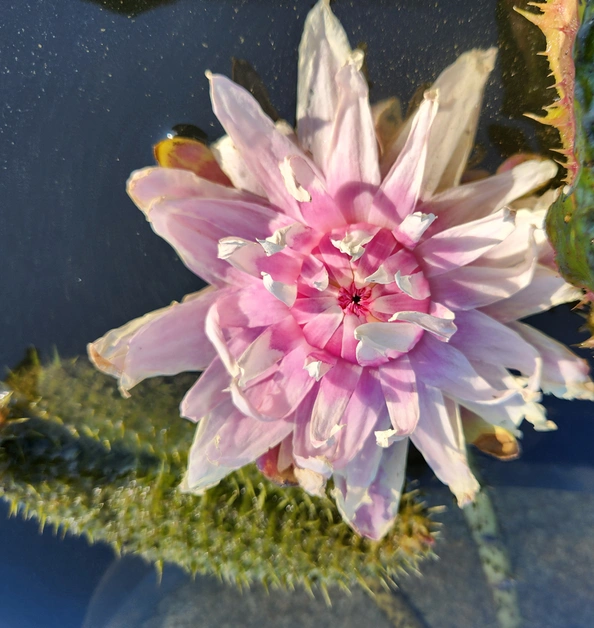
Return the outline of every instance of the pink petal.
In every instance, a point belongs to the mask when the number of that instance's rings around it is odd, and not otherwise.
[[[318,347],[324,347],[334,334],[344,320],[344,314],[341,308],[336,304],[336,300],[333,298],[333,304],[325,310],[311,318],[304,326],[302,330],[304,337],[310,345]]]
[[[413,432],[419,419],[419,405],[415,372],[407,355],[379,367],[380,378],[382,390],[393,427],[399,436],[407,435]]]
[[[334,279],[339,286],[348,287],[353,281],[353,273],[350,259],[348,255],[339,251],[327,235],[319,242],[319,250],[322,260],[325,264],[330,274],[330,280]]]
[[[275,225],[272,230],[291,223],[264,199],[236,189],[220,185],[199,177],[190,171],[157,167],[150,167],[132,172],[127,183],[127,192],[135,203],[145,214],[149,214],[154,204],[158,202],[191,199],[207,203],[204,208],[198,201],[195,206],[196,217],[212,222],[222,221],[222,225],[227,229],[227,235],[234,235],[253,239],[256,233],[269,231],[271,223]],[[226,211],[221,211],[221,204],[228,204],[233,212],[231,216],[226,215]]]
[[[338,103],[338,92],[335,80],[336,74],[347,62],[351,54],[351,50],[346,33],[330,9],[328,0],[320,0],[307,16],[299,49],[298,83],[297,96],[297,131],[301,145],[312,153],[314,160],[321,168],[325,168],[330,146],[332,127]]]
[[[478,361],[500,365],[518,370],[524,375],[530,377],[530,390],[539,390],[542,361],[537,351],[516,332],[479,311],[471,310],[458,312],[456,316],[458,330],[449,343],[461,352],[471,361]]]
[[[436,192],[457,186],[466,167],[468,157],[473,147],[484,87],[495,61],[496,49],[472,50],[463,54],[439,76],[431,88],[439,90],[439,108],[431,130],[424,175],[422,198],[428,198]],[[403,127],[397,140],[382,160],[382,172],[387,172],[397,155],[402,149],[410,131],[411,122],[407,123]]]
[[[381,229],[374,236],[365,246],[364,254],[357,260],[356,270],[355,273],[358,285],[364,283],[366,278],[376,272],[380,266],[391,255],[397,244],[395,239],[391,232],[385,229]]]
[[[231,401],[226,401],[218,406],[200,421],[189,455],[188,469],[181,488],[185,491],[199,494],[216,484],[232,471],[250,463],[284,439],[293,429],[292,421],[278,421],[266,423],[245,416],[232,406]]]
[[[441,342],[430,335],[426,333],[409,355],[412,366],[416,374],[417,382],[422,381],[429,386],[432,386],[457,399],[462,399],[480,402],[495,402],[505,396],[510,392],[494,389],[486,380],[480,377],[464,355],[454,347],[449,344]]]
[[[225,135],[210,146],[216,160],[221,168],[231,181],[235,188],[249,192],[262,197],[266,196],[265,191],[251,172],[246,163],[228,135]]]
[[[480,308],[494,318],[499,318],[493,312],[491,307],[486,307],[513,296],[531,284],[535,273],[536,261],[534,246],[526,253],[524,261],[508,266],[504,260],[499,263],[494,263],[490,260],[481,258],[474,264],[458,268],[434,278],[430,282],[432,298],[454,310],[467,310]]]
[[[330,231],[335,228],[346,224],[342,211],[333,198],[327,191],[323,175],[314,169],[312,163],[298,156],[292,156],[283,163],[282,170],[286,183],[291,189],[295,188],[299,195],[299,199],[303,194],[303,201],[300,206],[301,212],[305,223],[314,229],[322,233]],[[294,190],[293,195],[297,196]]]
[[[405,473],[406,457],[408,439],[403,440],[386,449],[377,446],[374,435],[370,433],[358,454],[342,470],[333,472],[335,487],[333,493],[337,506],[344,520],[359,533],[374,539],[379,539],[387,533],[396,516]],[[380,428],[387,427],[388,423],[384,416],[384,423],[376,426]]]
[[[310,427],[311,433],[311,439],[314,445],[321,445],[325,443],[336,433],[336,429],[362,373],[361,367],[349,363],[343,360],[338,360],[336,364],[322,379],[319,385],[319,391],[312,412]]]
[[[509,324],[510,328],[516,332],[538,351],[543,361],[542,379],[541,386],[543,391],[565,399],[585,399],[594,400],[594,386],[589,375],[590,368],[588,362],[576,355],[563,345],[530,326],[519,322]]]
[[[457,326],[450,317],[442,317],[416,311],[399,311],[390,318],[391,321],[401,321],[411,323],[428,332],[443,341],[447,341],[457,332]]]
[[[414,117],[411,129],[405,144],[398,158],[382,183],[369,210],[367,221],[374,224],[393,229],[415,210],[423,179],[430,130],[438,109],[438,95],[434,92],[427,92],[424,100]]]
[[[344,412],[339,424],[341,428],[337,434],[338,446],[335,458],[331,458],[332,464],[335,469],[343,469],[362,448],[373,430],[386,423],[387,408],[377,369],[363,369],[361,376]]]
[[[296,156],[308,160],[298,147],[287,136],[280,132],[271,120],[262,111],[259,105],[249,92],[225,77],[218,75],[211,75],[211,98],[214,112],[254,176],[265,191],[270,201],[286,214],[297,220],[302,220],[298,202],[287,188],[280,167],[287,157]]]
[[[397,517],[405,476],[408,445],[408,438],[391,445],[388,449],[383,450],[379,465],[374,478],[363,494],[363,498],[358,498],[358,506],[353,506],[349,497],[353,490],[348,478],[345,483],[341,478],[336,482],[337,488],[334,493],[339,509],[351,527],[357,532],[362,535],[375,540],[380,540],[389,532]],[[357,493],[361,494],[360,488]]]
[[[294,415],[295,427],[293,438],[293,456],[297,465],[304,469],[330,477],[332,470],[329,461],[335,457],[339,438],[334,438],[324,445],[314,444],[311,439],[310,423],[313,407],[319,391],[319,384],[314,382],[313,387],[296,410]]]
[[[519,289],[500,297],[495,302],[491,301],[477,306],[482,307],[482,311],[492,317],[504,323],[523,318],[545,311],[555,306],[563,303],[581,300],[583,292],[569,284],[555,271],[541,265],[537,265],[531,280],[522,282]]]
[[[435,235],[418,246],[416,252],[424,268],[425,277],[435,277],[459,267],[467,265],[483,255],[506,239],[514,230],[514,217],[508,210],[504,209],[496,213],[463,225],[452,227]]]
[[[224,260],[237,269],[260,279],[265,274],[270,275],[274,281],[286,283],[294,283],[299,276],[301,268],[300,260],[282,250],[272,255],[267,255],[261,244],[232,236],[219,240],[218,253],[218,258]]]
[[[340,207],[347,222],[356,223],[367,220],[367,211],[375,190],[380,181],[378,161],[378,151],[374,125],[368,100],[368,90],[366,81],[360,70],[363,54],[356,50],[347,64],[338,71],[336,78],[338,89],[338,102],[332,132],[330,147],[325,170],[327,189]]]
[[[303,367],[306,358],[311,350],[307,345],[301,344],[282,358],[276,368],[271,368],[268,376],[263,379],[257,377],[244,388],[240,388],[239,383],[231,382],[231,392],[235,405],[247,415],[265,421],[272,421],[285,418],[294,412],[314,385],[315,381]],[[263,375],[267,374],[264,370]]]
[[[555,176],[558,167],[550,160],[532,160],[523,163],[510,170],[486,178],[479,181],[451,188],[433,197],[421,206],[422,211],[436,215],[438,218],[429,229],[432,234],[447,228],[487,216],[506,206],[517,199],[538,188]]]
[[[194,295],[190,295],[181,303],[176,303],[134,320],[119,328],[110,331],[103,337],[88,345],[88,355],[98,369],[118,378],[120,390],[124,394],[145,378],[160,375],[172,375],[185,371],[202,371],[216,355],[205,334],[205,320],[208,309],[222,293],[209,287]]]
[[[411,440],[431,467],[438,479],[448,486],[457,498],[458,503],[461,507],[471,502],[480,488],[468,465],[466,454],[466,447],[462,430],[459,410],[454,402],[443,397],[442,393],[435,388],[419,383],[420,418],[416,430],[411,436]]]
[[[229,397],[228,389],[230,381],[229,375],[221,360],[216,356],[211,363],[201,375],[197,381],[189,390],[185,395],[180,405],[180,414],[184,417],[196,422],[220,404],[227,400]]]
[[[260,282],[258,282],[221,296],[218,300],[218,304],[225,313],[225,325],[232,327],[262,327],[272,325],[280,322],[290,315],[290,311],[288,307],[268,292]]]
[[[359,343],[356,356],[359,363],[363,366],[378,366],[410,350],[417,342],[423,332],[414,325],[407,323],[396,322],[392,323],[366,323],[356,328],[355,336]]]

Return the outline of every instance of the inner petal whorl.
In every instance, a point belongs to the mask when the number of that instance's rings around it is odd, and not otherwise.
[[[321,238],[318,245],[311,250],[309,255],[328,272],[329,282],[325,290],[315,290],[309,281],[302,277],[297,281],[297,298],[292,312],[309,344],[350,362],[357,364],[355,331],[360,325],[371,323],[384,323],[396,326],[402,324],[397,321],[390,322],[391,317],[398,312],[413,312],[428,313],[430,302],[427,282],[413,253],[401,245],[389,230],[360,224],[335,230]],[[356,237],[363,241],[362,245],[346,246]],[[402,277],[414,277],[414,281],[402,281]],[[366,232],[373,234],[366,238],[362,237]],[[345,241],[344,247],[336,245]],[[414,286],[415,290],[407,290],[410,286]]]

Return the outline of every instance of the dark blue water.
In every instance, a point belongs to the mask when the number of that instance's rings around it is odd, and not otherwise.
[[[0,112],[0,250],[2,254],[0,290],[1,366],[18,362],[31,344],[46,354],[56,347],[62,355],[83,354],[86,343],[112,328],[195,290],[200,283],[181,263],[168,245],[156,236],[125,194],[125,181],[132,170],[152,163],[152,145],[182,121],[200,126],[214,140],[221,132],[210,109],[204,70],[230,74],[230,56],[246,58],[254,64],[268,86],[272,101],[282,116],[292,122],[295,108],[296,52],[305,15],[313,3],[309,0],[177,0],[134,15],[119,14],[89,0],[23,0],[3,3],[0,24],[0,70],[2,93]],[[365,2],[340,0],[333,7],[355,44],[366,41],[373,101],[396,94],[406,102],[420,83],[431,80],[464,49],[497,45],[496,0],[369,0]],[[0,509],[0,627],[42,626],[79,627],[91,594],[113,557],[108,549],[71,538],[59,540],[50,533],[39,534],[35,523],[6,519]],[[555,434],[536,434],[527,426],[523,461],[502,465],[480,461],[492,482],[592,491],[592,485],[578,469],[592,466],[590,447],[594,435],[589,404],[550,401],[551,417],[561,428]],[[487,90],[479,141],[486,147],[486,164],[493,166],[505,155],[492,143],[494,125],[533,133],[532,124],[502,114],[503,95],[498,71]],[[538,318],[537,324],[557,338],[576,344],[579,319],[565,308]]]

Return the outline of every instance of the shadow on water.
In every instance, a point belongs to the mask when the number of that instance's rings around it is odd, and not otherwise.
[[[112,11],[130,16],[135,16],[161,5],[166,5],[175,3],[178,0],[84,0],[87,2],[92,2]]]

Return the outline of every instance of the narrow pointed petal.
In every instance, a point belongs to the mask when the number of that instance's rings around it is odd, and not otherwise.
[[[241,379],[233,381],[230,387],[232,396],[235,404],[244,414],[263,421],[272,421],[285,418],[293,413],[316,382],[302,367],[310,349],[307,345],[301,344],[293,349],[287,348],[285,354],[276,365],[267,366],[264,362],[259,368],[252,368],[253,380],[248,382],[245,387],[241,387]],[[239,364],[241,369],[241,358]]]
[[[459,411],[455,403],[444,397],[440,391],[435,388],[419,384],[419,396],[421,411],[417,428],[411,437],[411,441],[417,447],[440,481],[447,485],[456,497],[460,507],[472,502],[480,487],[468,465],[465,444]]]
[[[219,358],[215,358],[185,395],[180,405],[180,413],[183,417],[196,422],[206,415],[212,410],[229,398],[229,394],[228,389],[230,381],[229,375],[223,363]]]
[[[525,282],[521,290],[516,290],[507,295],[507,299],[503,295],[495,302],[483,304],[482,311],[501,322],[507,322],[524,318],[548,310],[556,305],[581,300],[583,295],[582,291],[567,283],[556,271],[541,265],[537,265],[530,282]]]
[[[554,177],[558,169],[554,162],[547,160],[532,160],[523,163],[508,171],[471,183],[448,189],[440,194],[433,197],[422,206],[422,211],[434,214],[439,218],[431,225],[430,232],[435,233],[459,224],[485,217],[507,206],[514,201],[540,187]]]
[[[280,322],[290,315],[290,311],[288,307],[267,291],[261,282],[257,282],[221,296],[217,301],[222,310],[226,312],[226,324],[231,327],[248,328],[269,326]]]
[[[376,369],[363,369],[361,376],[340,421],[341,430],[337,433],[338,441],[336,456],[332,461],[333,468],[340,469],[345,467],[362,448],[372,431],[386,422],[387,410],[384,395]]]
[[[430,280],[432,298],[454,310],[467,310],[480,308],[494,318],[501,320],[494,312],[505,308],[510,298],[527,288],[530,294],[535,272],[538,268],[536,257],[533,249],[527,251],[523,261],[511,265],[503,260],[498,263],[491,260],[480,258],[476,263],[449,271]],[[527,316],[516,309],[512,318]],[[498,302],[505,300],[501,307]],[[521,304],[522,300],[516,302]]]
[[[245,161],[233,143],[232,139],[227,134],[218,140],[210,147],[218,163],[223,171],[231,181],[235,188],[249,192],[262,197],[266,197],[266,193],[263,187],[259,183],[248,167]]]
[[[154,203],[166,200],[170,201],[192,199],[209,202],[228,203],[235,206],[247,207],[247,217],[236,216],[236,221],[219,210],[208,206],[203,208],[196,204],[196,216],[206,220],[222,219],[224,224],[230,226],[229,235],[248,237],[242,232],[246,226],[252,234],[254,227],[266,230],[275,219],[281,226],[291,223],[264,199],[243,191],[218,184],[199,177],[190,171],[156,167],[149,167],[132,172],[127,183],[127,191],[129,195],[142,212],[148,215]]]
[[[458,332],[452,337],[450,344],[461,352],[471,361],[479,361],[499,365],[518,370],[525,376],[530,378],[530,390],[539,390],[542,365],[542,360],[537,350],[519,334],[483,313],[476,310],[458,312],[456,318]]]
[[[297,96],[297,131],[300,142],[305,150],[309,150],[318,166],[325,168],[330,146],[333,122],[335,118],[338,101],[338,92],[335,80],[336,74],[347,62],[351,54],[351,49],[345,31],[330,9],[329,0],[320,0],[309,13],[306,19],[302,38],[299,49],[298,81]]]
[[[467,265],[477,259],[502,242],[513,232],[515,227],[514,216],[508,210],[504,209],[496,213],[463,225],[453,227],[442,232],[423,242],[416,249],[424,267],[424,272],[427,277],[434,277],[459,267]]]
[[[208,310],[221,293],[209,287],[180,303],[176,303],[134,320],[119,328],[110,331],[103,337],[88,345],[88,355],[98,369],[118,378],[120,390],[124,394],[145,378],[160,375],[172,375],[185,371],[197,371],[205,369],[216,355],[205,334],[205,321]]]
[[[464,355],[457,349],[449,344],[441,342],[430,335],[426,333],[410,354],[410,359],[418,381],[422,381],[426,384],[441,390],[448,395],[457,398],[479,402],[494,402],[509,395],[509,391],[496,390],[483,378],[478,374]]]
[[[585,399],[594,400],[594,386],[589,375],[590,368],[588,362],[574,354],[568,348],[527,324],[512,321],[508,326],[534,347],[542,357],[543,365],[541,387],[544,392],[553,394],[558,397],[566,399]]]
[[[290,138],[283,134],[262,111],[258,103],[249,92],[221,75],[212,75],[210,79],[211,83],[211,98],[214,112],[230,137],[245,162],[271,202],[292,218],[298,220],[302,219],[298,202],[287,188],[280,167],[287,157],[298,156],[307,161],[306,157]]]
[[[399,437],[411,434],[416,427],[419,417],[419,405],[415,373],[407,356],[401,356],[400,358],[380,367],[379,371],[382,390],[390,417],[392,426]]]
[[[321,445],[327,441],[336,433],[338,424],[356,387],[362,372],[361,367],[350,364],[343,360],[339,360],[336,364],[322,379],[319,385],[319,391],[313,409],[311,419],[311,439],[313,443]]]
[[[405,144],[393,167],[384,179],[370,207],[368,221],[375,224],[393,229],[414,211],[421,191],[425,168],[430,130],[438,110],[438,97],[436,92],[428,92],[413,120],[411,129]]]
[[[366,81],[359,68],[362,61],[362,52],[356,51],[346,65],[340,69],[336,77],[339,97],[331,138],[330,151],[325,169],[327,189],[341,208],[348,223],[355,223],[367,220],[367,211],[375,188],[380,182],[377,144],[372,116],[368,101],[368,90]]]
[[[333,493],[338,507],[343,517],[356,532],[378,541],[388,533],[397,515],[405,473],[408,439],[395,443],[386,450],[376,446],[374,437],[370,437],[361,451],[348,467],[341,472],[334,474],[335,486]]]
[[[240,284],[246,280],[226,263],[217,259],[219,240],[230,235],[251,240],[262,237],[287,220],[257,198],[242,192],[206,181],[187,171],[162,168],[153,168],[134,172],[128,183],[128,191],[133,200],[146,215],[154,231],[172,245],[188,268],[210,283],[217,285],[236,281]]]
[[[266,423],[242,415],[233,405],[230,400],[221,404],[200,421],[189,455],[188,469],[181,487],[183,491],[198,494],[215,485],[230,472],[251,462],[276,445],[292,432],[294,424],[290,421],[278,421]]]

